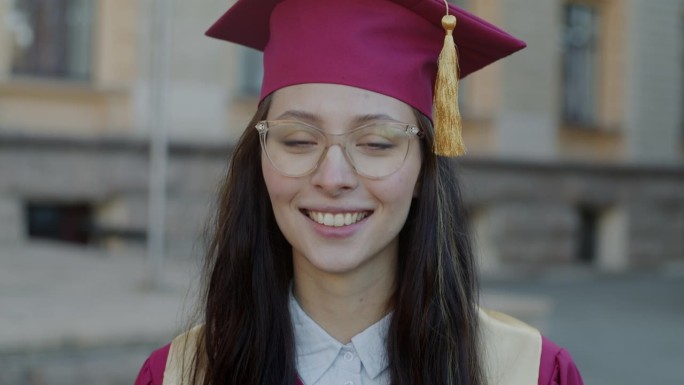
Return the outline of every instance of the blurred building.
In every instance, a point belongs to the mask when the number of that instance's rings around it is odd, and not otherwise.
[[[551,264],[584,264],[610,270],[659,265],[684,256],[684,0],[461,0],[455,2],[527,41],[529,48],[464,80],[461,99],[468,156],[460,160],[462,181],[484,270],[494,271],[516,265],[542,267]],[[158,58],[168,58],[169,76],[164,85],[164,127],[170,136],[166,233],[170,254],[187,255],[198,243],[232,146],[254,112],[261,74],[260,53],[203,37],[203,31],[230,5],[227,0],[173,1],[172,16],[165,21],[171,28],[170,45],[161,44],[154,5],[150,0],[9,0],[0,3],[0,242],[20,242],[32,239],[49,238],[104,247],[137,247],[146,240],[149,136],[159,120],[152,115]]]

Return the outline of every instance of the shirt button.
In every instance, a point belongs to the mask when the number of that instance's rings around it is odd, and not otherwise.
[[[354,385],[353,381],[347,380],[349,381],[344,382],[344,385]]]
[[[354,358],[354,357],[353,353],[349,352],[346,352],[344,355],[344,359],[349,362],[353,360]],[[354,384],[349,381],[344,385],[352,385]]]

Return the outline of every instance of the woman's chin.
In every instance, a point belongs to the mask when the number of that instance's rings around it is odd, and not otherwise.
[[[303,257],[306,259],[306,263],[309,267],[310,272],[316,272],[325,275],[347,275],[357,270],[360,264],[360,261],[356,259],[350,259],[348,255],[337,255],[328,253],[325,258],[313,258]]]

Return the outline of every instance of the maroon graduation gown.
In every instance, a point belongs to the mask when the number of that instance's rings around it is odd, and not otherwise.
[[[538,381],[538,385],[583,385],[581,377],[569,353],[546,338],[542,336],[542,349]],[[162,385],[164,371],[170,346],[169,344],[153,352],[143,365],[136,380],[135,385]],[[297,385],[303,385],[299,380]]]

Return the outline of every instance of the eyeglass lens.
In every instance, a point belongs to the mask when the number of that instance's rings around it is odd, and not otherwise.
[[[345,134],[326,134],[312,126],[297,122],[261,122],[267,125],[267,130],[261,133],[262,144],[267,156],[274,167],[284,174],[290,176],[299,176],[307,174],[316,168],[329,146],[337,144],[343,147],[348,158],[357,172],[367,177],[376,178],[387,176],[398,170],[402,166],[407,154],[412,134],[408,133],[406,124],[398,123],[388,123],[368,125],[349,132]]]

